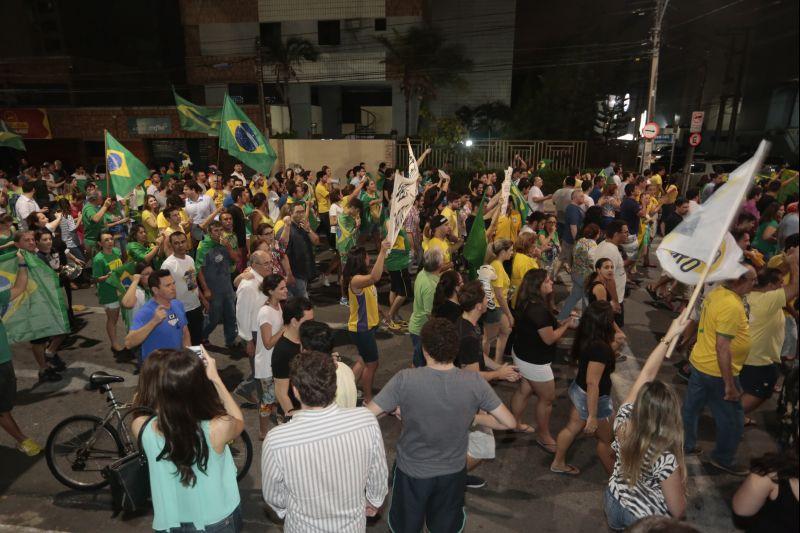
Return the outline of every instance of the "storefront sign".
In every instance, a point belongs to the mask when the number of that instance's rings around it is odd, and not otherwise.
[[[139,117],[135,118],[128,118],[128,130],[130,135],[172,135],[172,128],[171,119],[168,117]]]

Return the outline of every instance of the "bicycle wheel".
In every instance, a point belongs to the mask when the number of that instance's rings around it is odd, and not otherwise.
[[[116,429],[108,424],[103,424],[102,419],[89,415],[75,415],[65,419],[55,426],[48,437],[45,453],[48,466],[55,478],[67,487],[78,490],[94,490],[105,486],[108,482],[102,475],[102,469],[124,455],[124,448]]]
[[[239,436],[227,443],[230,450],[237,469],[237,481],[241,481],[246,475],[252,463],[253,448],[251,440],[247,432],[243,430]]]

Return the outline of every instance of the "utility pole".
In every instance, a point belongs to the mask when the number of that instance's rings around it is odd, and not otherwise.
[[[702,111],[704,107],[703,100],[705,83],[706,83],[710,52],[707,48],[704,54],[704,58],[701,69],[701,74],[699,78],[700,82],[697,90],[694,110]],[[685,158],[683,170],[683,175],[681,191],[684,196],[688,189],[690,182],[690,174],[695,152],[695,147],[690,145],[688,148]],[[690,114],[691,116],[691,107]]]
[[[653,121],[656,103],[656,94],[660,51],[661,39],[661,29],[663,20],[669,0],[657,0],[655,12],[653,29],[651,31],[651,39],[652,43],[651,56],[651,68],[648,93],[647,118],[648,121]],[[653,148],[654,143],[652,139],[645,139],[643,151],[641,160],[640,171],[644,171],[649,164]]]
[[[256,38],[255,44],[256,48],[256,57],[257,93],[259,101],[259,106],[262,124],[262,130],[271,136],[267,123],[267,116],[263,83],[263,59],[262,48],[260,38]]]

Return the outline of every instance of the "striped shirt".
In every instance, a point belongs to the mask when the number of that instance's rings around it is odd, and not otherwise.
[[[302,410],[296,413],[290,422],[270,430],[264,442],[262,452],[262,492],[264,499],[281,518],[285,518],[284,532],[363,532],[366,528],[365,508],[367,503],[377,508],[381,505],[388,491],[388,471],[382,435],[376,417],[366,408],[344,409],[332,404],[322,409]]]
[[[670,516],[662,489],[661,483],[672,475],[678,467],[677,459],[672,452],[663,452],[655,461],[649,460],[645,461],[638,481],[635,486],[629,486],[622,475],[622,467],[620,459],[620,445],[619,440],[615,439],[612,445],[616,458],[613,472],[609,480],[609,488],[615,499],[638,519],[654,515]],[[614,431],[617,432],[620,427],[628,422],[634,406],[631,402],[620,407],[614,422]]]

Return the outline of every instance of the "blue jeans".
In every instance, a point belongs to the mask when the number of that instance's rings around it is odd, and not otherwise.
[[[422,345],[420,336],[412,333],[410,334],[412,342],[413,348],[413,352],[412,361],[415,368],[426,366],[426,362],[422,350]]]
[[[576,305],[580,303],[583,307],[584,289],[584,276],[576,275],[574,271],[571,275],[572,283],[572,288],[570,293],[566,299],[562,308],[557,318],[560,322],[569,317],[570,313]]]
[[[231,514],[217,523],[206,525],[204,529],[200,530],[196,529],[193,523],[181,523],[180,526],[161,531],[156,531],[156,533],[193,533],[202,531],[206,533],[237,533],[241,531],[243,527],[243,522],[241,514],[241,506],[238,506]]]
[[[610,529],[617,531],[624,530],[638,520],[628,509],[624,508],[612,494],[608,487],[604,492],[604,507],[608,525]]]
[[[295,278],[295,284],[287,286],[290,297],[299,297],[308,299],[307,284],[307,280]]]
[[[202,336],[207,340],[221,320],[223,324],[225,344],[229,346],[235,343],[238,335],[235,311],[235,295],[232,293],[224,293],[214,294],[210,302],[209,310]]]
[[[740,401],[730,401],[724,400],[724,383],[722,378],[709,375],[701,372],[691,365],[691,373],[682,410],[684,429],[684,450],[688,452],[696,447],[698,419],[703,409],[707,404],[711,410],[716,428],[716,445],[710,457],[725,467],[733,465],[737,449],[742,437],[744,429],[744,411]],[[735,376],[735,386],[740,390],[739,378]]]

